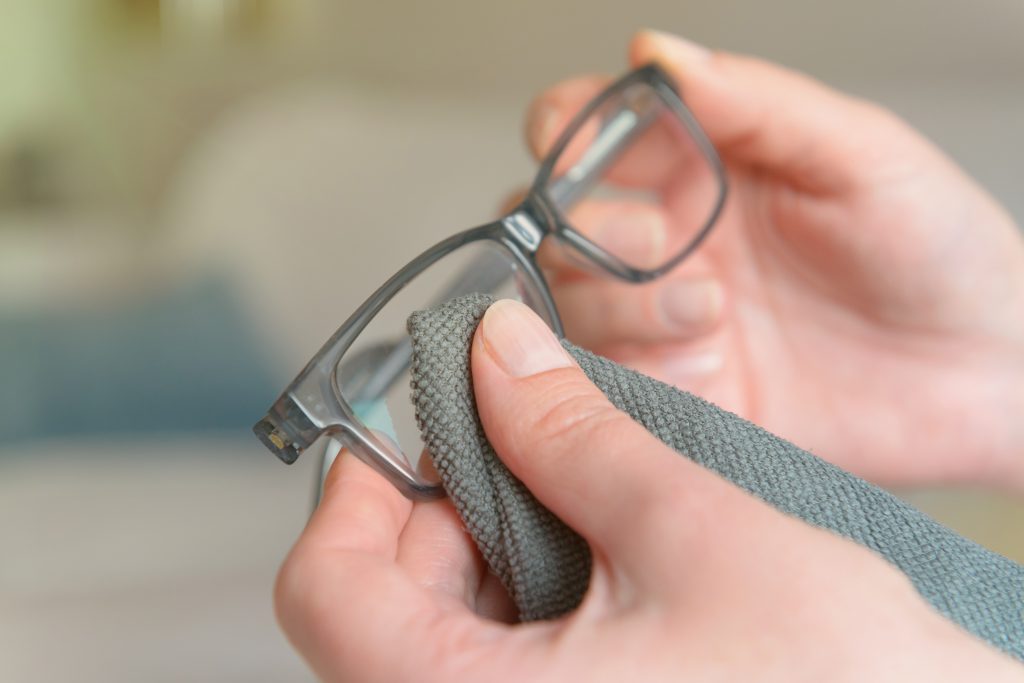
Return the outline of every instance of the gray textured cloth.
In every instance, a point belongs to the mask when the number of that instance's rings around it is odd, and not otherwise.
[[[874,551],[905,573],[923,597],[949,619],[1018,659],[1024,660],[1024,568],[963,538],[888,493],[707,402],[564,342],[565,347],[592,381],[621,409],[670,447],[782,511],[850,539]],[[576,607],[587,589],[591,559],[587,543],[542,506],[498,459],[483,430],[476,411],[469,362],[471,338],[492,297],[474,294],[413,315],[408,322],[413,345],[412,393],[423,438],[448,493],[491,569],[506,585],[524,621],[556,617]]]

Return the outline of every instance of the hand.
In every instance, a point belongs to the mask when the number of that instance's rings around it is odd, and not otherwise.
[[[503,461],[549,508],[587,539],[595,556],[590,588],[579,611],[556,621],[512,625],[507,595],[486,570],[448,500],[412,505],[381,477],[350,455],[337,459],[327,480],[323,501],[280,572],[276,596],[279,618],[292,642],[325,681],[350,681],[893,680],[1022,680],[1024,670],[932,612],[902,575],[867,550],[781,514],[667,448],[626,415],[617,411],[572,362],[539,318],[519,303],[499,302],[488,311],[472,345],[472,369],[478,405],[487,434]]]
[[[647,32],[635,37],[629,54],[634,65],[657,61],[675,78],[686,101],[721,153],[731,181],[731,195],[719,223],[704,246],[669,277],[639,287],[578,271],[545,246],[545,264],[570,340],[652,376],[694,392],[862,476],[886,483],[984,482],[1024,488],[1024,242],[1009,216],[940,152],[888,112],[829,90],[807,78],[756,60],[707,50],[670,36]],[[541,156],[573,114],[608,81],[594,77],[564,82],[541,95],[531,109],[527,133],[534,152]],[[633,206],[632,249],[658,250],[657,230],[671,230],[682,190],[667,181],[657,206]]]

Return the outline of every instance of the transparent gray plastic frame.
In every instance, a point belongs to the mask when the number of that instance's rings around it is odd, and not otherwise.
[[[394,442],[364,425],[342,394],[337,383],[337,370],[350,347],[364,329],[398,292],[441,259],[467,244],[482,241],[494,242],[528,279],[539,300],[526,302],[561,336],[565,334],[549,288],[535,259],[544,238],[552,234],[609,275],[638,284],[661,276],[675,268],[701,244],[719,217],[727,194],[727,178],[719,156],[665,72],[655,65],[646,65],[627,74],[605,89],[575,116],[547,154],[525,199],[512,212],[493,222],[458,233],[427,249],[385,282],[338,329],[283,392],[263,418],[252,429],[261,442],[282,461],[290,465],[319,439],[328,435],[376,470],[408,497],[415,500],[444,497],[443,487],[419,474]],[[588,239],[565,219],[547,188],[557,160],[581,127],[597,109],[638,82],[650,86],[669,109],[679,118],[718,179],[718,193],[707,221],[683,250],[663,265],[651,270],[635,269]],[[617,125],[613,138],[603,138],[604,126],[591,144],[600,146],[599,155],[585,154],[590,164],[571,178],[572,187],[561,186],[565,193],[578,197],[599,179],[601,171],[645,129],[643,125],[624,131]],[[457,277],[455,286],[436,297],[439,304],[461,293],[487,290],[500,283],[488,283],[486,264],[479,264]],[[395,378],[405,370],[394,366],[408,362],[408,348],[396,348],[385,354],[392,362],[381,364],[381,372]]]

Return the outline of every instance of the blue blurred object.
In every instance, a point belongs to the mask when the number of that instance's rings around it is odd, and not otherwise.
[[[255,330],[246,319],[228,284],[220,278],[211,277],[124,307],[85,312],[0,314],[0,439],[9,442],[42,437],[109,434],[169,433],[245,429],[272,399],[277,386]]]

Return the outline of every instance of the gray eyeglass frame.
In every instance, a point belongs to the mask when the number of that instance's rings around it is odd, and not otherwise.
[[[495,221],[460,232],[430,247],[387,280],[337,330],[282,393],[264,417],[252,429],[261,442],[286,464],[291,464],[320,437],[330,435],[395,485],[405,495],[413,500],[444,497],[441,485],[421,478],[398,447],[367,426],[356,415],[338,387],[336,374],[343,357],[362,331],[399,291],[430,267],[464,245],[483,241],[497,244],[528,279],[539,300],[528,302],[561,337],[565,334],[549,288],[535,259],[544,238],[553,234],[610,275],[638,284],[667,274],[700,246],[717,220],[727,196],[727,177],[719,156],[665,72],[654,64],[633,70],[607,87],[572,119],[545,158],[525,199],[512,212]],[[602,139],[606,125],[590,144],[599,148],[597,155],[585,154],[587,165],[566,184],[563,177],[548,187],[558,158],[589,117],[608,101],[640,83],[650,86],[683,124],[718,180],[718,192],[708,219],[688,245],[664,265],[649,270],[633,268],[577,231],[564,217],[551,193],[561,192],[563,197],[584,194],[600,177],[602,172],[646,125],[633,125],[622,135]],[[455,285],[439,297],[439,303],[469,291],[488,291],[501,282],[489,282],[487,268],[474,267],[459,276]],[[408,364],[409,344],[384,350],[382,361],[400,374]]]

